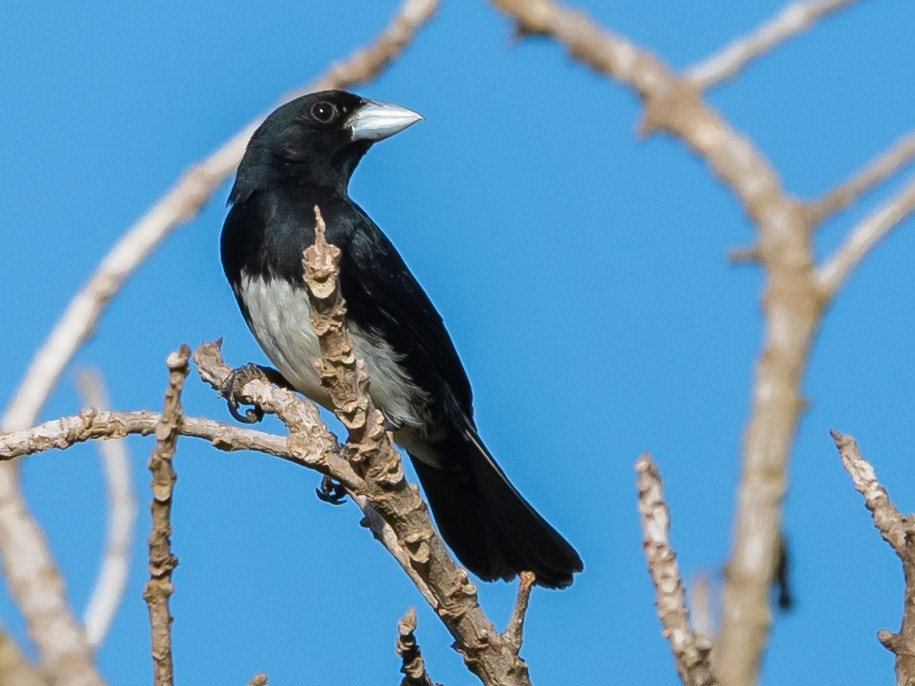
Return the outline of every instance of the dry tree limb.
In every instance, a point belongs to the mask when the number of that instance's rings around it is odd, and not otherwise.
[[[312,324],[318,335],[322,357],[318,365],[322,381],[331,398],[335,413],[348,430],[347,453],[353,468],[365,479],[366,489],[363,494],[371,507],[392,527],[399,544],[408,554],[411,567],[425,582],[434,600],[433,608],[453,637],[468,669],[488,685],[510,686],[530,683],[526,665],[479,607],[476,588],[464,570],[457,566],[434,527],[416,486],[405,481],[401,460],[381,412],[375,408],[368,393],[369,380],[362,361],[357,359],[345,325],[345,304],[339,292],[337,259],[340,250],[326,242],[324,222],[316,206],[316,243],[306,250],[303,259],[304,278],[309,290]]]
[[[174,679],[171,639],[171,625],[173,620],[169,610],[169,599],[173,591],[172,574],[178,563],[177,557],[172,553],[170,538],[172,531],[170,519],[173,490],[177,477],[172,463],[183,413],[180,398],[189,370],[188,361],[191,352],[186,344],[168,356],[166,363],[170,371],[168,388],[166,392],[163,412],[155,429],[156,443],[149,460],[149,468],[152,475],[152,499],[151,503],[152,529],[149,539],[149,563],[150,577],[143,594],[149,608],[155,686],[172,686]]]
[[[107,504],[108,514],[103,556],[95,586],[84,614],[84,623],[89,643],[96,648],[102,644],[123,597],[127,582],[137,508],[133,489],[129,454],[124,441],[111,440],[97,443],[107,488]],[[86,369],[78,375],[77,384],[82,395],[87,404],[98,409],[110,409],[110,403],[101,374],[98,370]]]
[[[411,606],[398,623],[398,637],[395,650],[402,662],[400,671],[404,676],[400,686],[441,686],[434,683],[426,670],[426,666],[414,634],[417,624],[415,609]]]
[[[821,198],[808,204],[809,211],[820,221],[824,220],[846,208],[887,180],[915,160],[915,132],[910,132],[898,140],[887,150],[871,161],[866,166],[840,185],[827,193]]]
[[[157,202],[120,238],[79,293],[73,298],[51,333],[33,357],[0,422],[1,430],[20,430],[33,423],[72,357],[91,335],[109,303],[136,270],[171,231],[195,217],[237,165],[253,130],[263,120],[265,113],[248,124],[205,159],[189,168]],[[0,464],[0,555],[13,599],[27,621],[29,635],[38,647],[43,666],[60,679],[60,684],[98,685],[101,681],[93,666],[92,649],[66,598],[64,584],[41,527],[26,506],[15,467]],[[346,88],[373,79],[397,58],[436,11],[439,0],[404,0],[387,28],[372,43],[333,65],[305,88],[287,93],[280,101],[317,89]]]
[[[66,416],[20,431],[0,433],[0,460],[9,460],[54,449],[62,450],[83,442],[100,439],[117,439],[133,434],[145,436],[153,434],[161,419],[161,414],[145,410],[135,411],[100,411],[89,407],[77,415]],[[180,428],[182,435],[204,439],[212,443],[216,448],[226,451],[251,450],[281,457],[288,460],[321,471],[318,460],[304,461],[291,453],[285,437],[227,424],[210,419],[184,416]]]
[[[817,283],[827,298],[836,293],[855,268],[873,247],[897,227],[915,211],[915,177],[912,177],[900,192],[887,200],[852,229],[841,246],[824,263],[817,271]]]
[[[911,545],[915,538],[915,519],[899,512],[890,499],[886,490],[878,480],[871,464],[862,457],[854,438],[831,429],[830,433],[838,449],[844,467],[851,477],[856,490],[863,495],[867,509],[871,512],[876,527],[885,541],[894,549],[902,564],[905,582],[904,608],[900,631],[896,633],[883,629],[878,632],[878,640],[897,657],[895,667],[898,684],[915,684],[915,546]]]
[[[690,627],[685,591],[674,551],[670,544],[669,529],[670,523],[669,508],[664,498],[662,481],[658,467],[646,452],[636,462],[638,496],[638,506],[643,534],[643,547],[656,593],[656,605],[664,636],[671,645],[677,670],[684,686],[714,686],[719,683],[713,675],[710,659],[712,645],[707,637],[696,634]]]
[[[763,296],[764,338],[756,367],[750,414],[744,439],[742,468],[723,598],[722,629],[716,645],[716,673],[725,686],[742,686],[756,682],[772,621],[768,592],[776,571],[788,461],[804,403],[800,387],[826,306],[841,282],[831,268],[825,281],[816,269],[812,233],[820,218],[783,188],[775,169],[756,147],[704,101],[698,85],[674,71],[656,55],[614,32],[600,27],[582,12],[570,10],[551,0],[491,0],[516,22],[518,33],[550,36],[564,46],[572,58],[630,88],[645,104],[643,132],[663,131],[680,140],[706,162],[712,172],[738,199],[759,233],[752,254],[766,274]],[[897,197],[897,202],[853,233],[847,268],[852,268],[871,245],[903,218],[906,199]]]
[[[300,465],[314,469],[340,483],[365,515],[362,523],[371,531],[373,535],[395,558],[430,604],[434,604],[436,600],[423,579],[413,568],[408,554],[389,525],[372,508],[363,494],[366,489],[364,481],[342,455],[342,449],[337,440],[322,421],[314,404],[301,398],[290,390],[273,385],[265,378],[250,378],[240,389],[240,395],[253,405],[278,417],[290,431],[288,454],[275,453]],[[216,389],[221,391],[232,370],[222,359],[219,342],[201,344],[193,355],[202,379]],[[231,444],[223,449],[233,449]]]
[[[813,2],[795,2],[785,7],[774,16],[745,36],[741,36],[711,56],[686,71],[685,78],[702,91],[733,77],[750,63],[773,49],[779,44],[800,33],[809,29],[833,13],[853,4],[858,0],[817,0]]]
[[[725,686],[741,686],[755,682],[772,621],[768,590],[775,576],[788,457],[803,405],[799,387],[824,307],[815,279],[810,219],[801,204],[785,192],[773,167],[755,146],[703,101],[697,87],[674,73],[661,59],[614,32],[600,28],[584,14],[564,8],[549,0],[493,0],[494,4],[514,18],[522,31],[552,36],[565,46],[571,57],[631,88],[645,102],[645,131],[662,130],[679,139],[704,159],[714,174],[732,191],[758,229],[758,255],[767,276],[764,293],[765,336],[756,371],[752,407],[744,442],[742,472],[723,599],[722,630],[716,648],[716,673]]]

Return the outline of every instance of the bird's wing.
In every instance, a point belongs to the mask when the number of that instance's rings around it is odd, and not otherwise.
[[[396,353],[404,356],[405,365],[412,374],[437,375],[451,394],[465,420],[472,422],[472,393],[466,373],[440,315],[399,254],[384,234],[358,207],[349,234],[348,249],[343,251],[341,270],[341,287],[353,320],[376,333],[391,345]]]

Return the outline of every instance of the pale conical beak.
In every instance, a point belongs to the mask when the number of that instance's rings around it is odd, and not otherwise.
[[[347,123],[352,132],[353,140],[362,140],[374,142],[379,141],[394,135],[423,119],[421,115],[409,109],[393,104],[373,100],[369,100],[354,112]]]

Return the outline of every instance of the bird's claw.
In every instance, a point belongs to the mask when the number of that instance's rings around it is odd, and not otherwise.
[[[315,489],[318,498],[324,502],[334,505],[340,505],[344,503],[347,495],[345,487],[340,483],[328,476],[323,476],[320,488]]]
[[[250,424],[256,423],[262,420],[265,412],[260,408],[255,406],[245,409],[244,414],[239,411],[239,404],[252,404],[250,398],[240,392],[249,381],[257,379],[269,380],[265,369],[255,363],[248,363],[231,371],[220,388],[220,393],[226,400],[230,414],[239,422]]]

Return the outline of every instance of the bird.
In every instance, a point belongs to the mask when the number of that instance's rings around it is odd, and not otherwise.
[[[364,361],[372,401],[382,412],[397,444],[409,455],[442,537],[464,566],[484,581],[509,580],[524,571],[533,572],[536,584],[550,588],[568,587],[584,566],[577,551],[518,493],[476,432],[469,379],[442,318],[390,240],[349,196],[348,185],[355,168],[373,144],[401,132],[423,118],[411,109],[337,90],[306,94],[276,108],[253,133],[237,171],[220,240],[222,266],[246,322],[267,357],[288,385],[323,406],[332,407],[315,366],[321,352],[310,318],[310,306],[302,269],[302,252],[315,241],[314,208],[318,206],[326,224],[326,241],[340,249],[339,284],[347,309],[347,325],[357,357]]]

